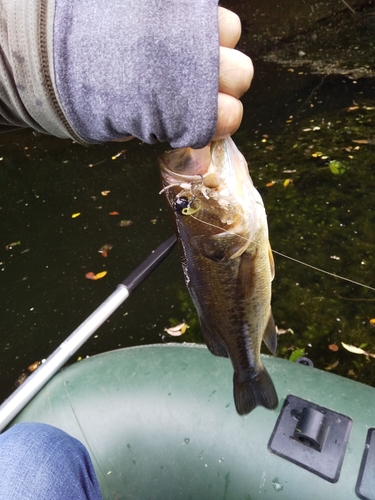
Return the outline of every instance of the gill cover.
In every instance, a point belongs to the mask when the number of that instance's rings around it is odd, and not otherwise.
[[[200,251],[202,255],[216,262],[227,262],[241,256],[246,250],[249,244],[242,236],[231,232],[225,232],[218,234],[209,236],[205,235],[197,236],[193,238],[193,244],[196,249]]]

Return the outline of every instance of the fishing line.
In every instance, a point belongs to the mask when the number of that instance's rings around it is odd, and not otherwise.
[[[362,298],[358,298],[344,297],[335,292],[335,295],[339,298],[343,300],[359,302],[374,302],[375,300],[375,298],[368,299]]]
[[[375,291],[375,288],[370,286],[342,276],[330,272],[294,258],[272,249],[271,249],[273,253],[290,260],[299,264],[310,268],[316,271],[326,274],[335,278],[343,280],[356,285],[370,290]],[[221,230],[222,231],[233,234],[239,237],[244,239],[246,241],[250,241],[242,236],[234,233],[231,231],[211,223],[206,222],[191,214],[189,216],[193,217],[196,220],[202,223]]]
[[[280,256],[305,266],[317,271],[324,273],[328,275],[351,283],[371,290],[375,291],[375,288],[372,287],[364,284],[336,274],[330,272],[323,269],[319,268],[297,259],[284,254],[272,249],[272,252]]]
[[[325,270],[304,262],[272,249],[271,249],[273,253],[316,271],[330,276],[370,290],[375,291],[375,288],[365,284],[359,282]],[[231,231],[211,223],[204,221],[193,215],[195,213],[200,210],[201,206],[196,209],[193,208],[192,205],[196,198],[194,195],[188,206],[188,210],[183,210],[182,212],[184,216],[189,216],[198,221],[209,226],[216,228],[224,232],[235,235],[245,240],[245,241],[249,241],[248,239],[242,236]],[[175,184],[172,184],[165,187],[159,194],[163,193],[165,191],[170,188],[175,186]],[[200,176],[202,180],[203,182],[203,176]]]

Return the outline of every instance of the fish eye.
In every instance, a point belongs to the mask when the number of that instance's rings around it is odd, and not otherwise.
[[[174,210],[180,215],[184,214],[183,213],[182,211],[187,208],[189,208],[189,202],[188,198],[184,197],[176,197],[176,199],[174,201]]]

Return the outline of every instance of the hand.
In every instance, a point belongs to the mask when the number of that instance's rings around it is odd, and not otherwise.
[[[218,119],[216,129],[212,140],[219,140],[231,135],[237,130],[241,123],[243,114],[243,107],[239,98],[249,89],[253,76],[253,66],[250,58],[241,52],[234,49],[241,35],[241,23],[239,17],[234,13],[222,7],[218,7],[218,13],[220,56],[219,79],[218,110]],[[115,140],[117,142],[124,142],[133,139],[133,135],[129,137]]]
[[[241,35],[241,24],[237,15],[225,8],[219,7],[219,31],[220,53],[219,85],[218,106],[218,120],[216,129],[213,140],[219,140],[233,134],[241,124],[243,112],[243,106],[239,99],[249,89],[253,75],[253,66],[250,58],[244,54],[234,49]]]

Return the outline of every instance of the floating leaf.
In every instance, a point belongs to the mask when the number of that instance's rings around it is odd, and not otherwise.
[[[107,196],[110,192],[110,190],[105,190],[101,192],[102,197],[103,196]]]
[[[41,361],[37,361],[33,363],[28,367],[28,369],[31,373],[32,372],[36,370],[41,363]]]
[[[293,183],[293,179],[289,178],[288,178],[284,180],[283,185],[285,187],[286,187],[291,183]]]
[[[339,363],[339,360],[336,360],[335,362],[329,365],[324,368],[325,370],[330,371],[337,367]]]
[[[342,346],[347,350],[352,353],[356,354],[360,354],[367,355],[367,352],[360,348],[355,346],[346,344],[343,342],[341,342]]]
[[[338,351],[339,349],[339,347],[335,344],[330,344],[328,347],[328,349],[334,352]]]
[[[267,187],[272,187],[275,183],[276,185],[276,181],[271,181],[267,183],[266,186]]]
[[[366,145],[364,144],[369,144],[370,141],[366,139],[361,139],[357,140],[352,140],[352,142],[357,144],[361,144]]]
[[[127,227],[133,224],[134,223],[130,220],[122,220],[117,224],[121,227]]]
[[[103,160],[102,160],[96,163],[92,164],[88,164],[87,166],[91,168],[95,166],[105,162],[107,160],[105,159]]]
[[[180,324],[173,327],[168,328],[164,328],[164,332],[165,330],[169,335],[174,336],[180,336],[186,332],[186,330],[190,327],[184,322]]]
[[[95,274],[92,272],[90,272],[86,273],[85,277],[88,279],[93,280],[97,280],[103,278],[107,273],[107,271],[102,271],[102,272]]]
[[[289,333],[294,334],[294,331],[290,328],[286,329],[280,328],[279,329],[277,325],[276,326],[276,333],[279,335],[285,334]]]
[[[123,154],[126,150],[123,150],[121,151],[115,155],[110,158],[113,160],[115,160],[116,159]]]
[[[299,348],[301,349],[295,349],[297,350],[293,351],[289,358],[289,361],[295,362],[296,360],[305,355],[305,349],[303,348]]]
[[[19,241],[15,241],[17,242],[13,242],[5,246],[6,250],[9,250],[16,246],[20,245],[22,243]]]
[[[113,247],[113,245],[109,244],[105,244],[97,251],[102,254],[103,257],[107,257],[108,255],[108,251],[110,251]]]
[[[17,387],[21,385],[21,384],[25,382],[25,381],[29,375],[28,373],[22,372],[15,382],[15,386]]]
[[[375,318],[373,318],[369,320],[369,322],[371,325],[375,325]]]
[[[77,213],[73,213],[71,217],[72,218],[76,218],[82,214],[79,212]]]
[[[119,212],[115,211],[113,211],[109,213],[109,215],[114,216],[119,215]]]
[[[96,274],[94,278],[95,280],[102,279],[105,275],[106,277],[107,271],[103,271],[101,272]]]
[[[342,346],[347,350],[352,353],[357,354],[361,354],[367,356],[369,356],[375,358],[375,354],[371,353],[368,352],[359,347],[358,347],[351,345],[346,344],[342,342],[341,341]]]
[[[335,175],[341,175],[345,173],[346,169],[345,165],[341,162],[337,160],[332,160],[329,164],[330,171]]]

